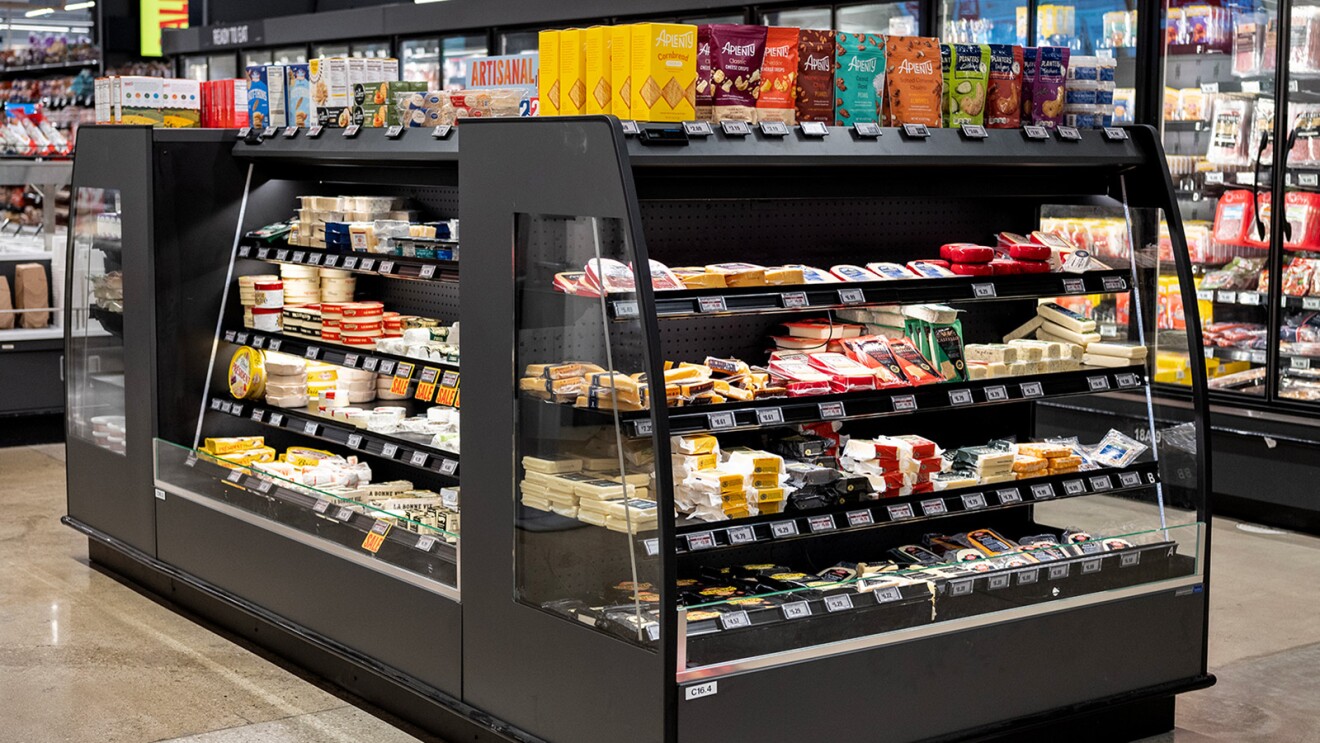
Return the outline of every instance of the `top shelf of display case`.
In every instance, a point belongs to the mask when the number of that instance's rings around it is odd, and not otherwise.
[[[440,126],[432,128],[397,127],[377,128],[351,126],[347,128],[307,127],[268,128],[263,130],[245,129],[234,131],[236,157],[265,161],[310,161],[318,163],[376,165],[408,165],[446,163],[457,163],[459,150],[459,135],[456,127]]]

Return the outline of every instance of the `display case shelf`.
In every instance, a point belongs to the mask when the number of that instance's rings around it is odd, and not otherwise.
[[[1125,269],[1111,269],[1077,274],[1061,273],[996,276],[791,285],[737,289],[725,288],[655,292],[656,314],[663,318],[841,309],[881,304],[920,304],[1051,297],[1075,294],[1121,293],[1128,290],[1130,272]],[[631,294],[610,294],[605,302],[611,318],[617,320],[636,318],[638,310],[637,298]],[[590,302],[600,300],[582,297]]]
[[[289,409],[276,408],[213,397],[209,403],[209,410],[251,420],[268,427],[287,431],[346,447],[350,452],[367,455],[390,461],[396,461],[437,476],[444,485],[456,485],[459,480],[459,454],[430,446],[405,434],[391,435],[368,431],[342,422]]]
[[[460,262],[361,252],[335,252],[322,249],[281,244],[277,245],[256,245],[245,243],[238,246],[239,258],[251,258],[267,262],[340,269],[363,275],[374,275],[395,278],[434,281],[457,281]]]
[[[774,541],[826,536],[843,531],[858,531],[887,525],[940,519],[948,516],[1089,495],[1125,493],[1158,485],[1159,472],[1156,463],[1150,461],[1123,468],[1107,468],[922,494],[857,502],[813,511],[766,514],[751,518],[720,522],[681,520],[676,523],[677,549],[680,554],[718,549],[738,549]]]
[[[423,359],[381,352],[362,347],[357,348],[329,341],[302,337],[286,333],[271,333],[246,329],[225,329],[221,336],[226,343],[248,346],[254,349],[285,353],[309,360],[328,363],[347,368],[364,370],[408,380],[411,390],[427,367],[439,370],[441,374],[436,383],[441,387],[457,387],[459,380],[453,376],[461,369],[458,362]],[[407,368],[406,376],[399,370]],[[451,380],[444,373],[451,373]]]

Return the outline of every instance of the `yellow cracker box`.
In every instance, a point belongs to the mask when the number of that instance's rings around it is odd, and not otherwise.
[[[643,121],[681,122],[695,119],[696,56],[697,52],[697,26],[685,24],[644,23],[633,25],[631,57],[632,118]]]
[[[539,63],[538,82],[539,116],[556,116],[560,114],[560,98],[561,94],[560,79],[560,30],[541,30],[538,35]]]
[[[632,25],[628,24],[608,27],[609,36],[610,76],[612,91],[611,107],[609,112],[622,119],[630,119],[632,106],[631,67],[632,63],[631,52]]]
[[[560,92],[559,109],[560,115],[579,115],[584,114],[587,94],[585,79],[585,59],[581,29],[568,29],[560,32]]]
[[[583,31],[585,86],[585,113],[595,115],[612,113],[611,63],[610,48],[611,36],[609,27],[595,26]]]

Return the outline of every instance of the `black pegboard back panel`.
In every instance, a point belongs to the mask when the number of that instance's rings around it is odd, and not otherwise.
[[[457,281],[414,281],[384,278],[371,278],[368,282],[359,277],[357,292],[358,297],[369,297],[383,302],[389,310],[437,319],[448,324],[459,321],[459,285]]]
[[[994,232],[1035,230],[1036,210],[1032,203],[986,198],[861,198],[640,200],[642,223],[650,257],[672,267],[738,261],[769,265],[803,263],[827,269],[834,264],[938,258],[939,245],[949,242],[992,243]]]

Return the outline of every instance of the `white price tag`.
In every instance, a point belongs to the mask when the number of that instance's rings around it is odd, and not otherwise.
[[[1056,495],[1052,484],[1048,483],[1031,485],[1031,493],[1033,498],[1038,500],[1052,498]]]
[[[614,314],[616,318],[630,318],[637,317],[639,313],[638,304],[635,300],[630,300],[626,301],[617,301],[613,302]]]
[[[895,412],[911,412],[917,410],[917,404],[914,395],[900,395],[891,398],[892,404]]]
[[[1027,585],[1037,583],[1039,579],[1039,568],[1017,571],[1018,585]]]
[[[257,485],[257,489],[264,494],[268,494],[272,490],[274,483],[268,480],[260,480]]]
[[[290,258],[293,263],[305,263],[306,254],[304,251],[295,251]]]
[[[355,353],[349,353],[345,355],[342,365],[349,368],[357,368],[359,361],[359,355]]]
[[[720,121],[722,130],[726,136],[747,137],[751,132],[750,124],[744,121]]]
[[[799,531],[795,521],[782,521],[780,522],[775,522],[771,524],[771,533],[774,538],[785,538],[799,535]]]
[[[987,502],[983,493],[973,493],[961,496],[961,499],[965,509],[969,511],[981,509],[987,507]]]
[[[397,453],[398,449],[397,445],[392,443],[383,444],[382,456],[387,459],[394,459]]]
[[[809,603],[805,601],[797,601],[784,604],[781,608],[784,618],[788,620],[802,619],[811,616],[811,611]]]
[[[1062,483],[1065,494],[1071,496],[1084,494],[1086,491],[1085,483],[1081,480],[1070,480]]]
[[[988,139],[988,133],[984,126],[972,124],[962,124],[960,128],[963,136],[969,139]]]
[[[973,291],[974,297],[979,299],[996,297],[996,286],[992,283],[976,283],[971,285]]]
[[[744,609],[732,612],[722,613],[719,618],[722,629],[729,630],[752,626],[749,617]]]
[[[424,552],[429,552],[436,542],[436,538],[432,536],[420,536],[415,544],[415,548]]]
[[[1081,134],[1077,128],[1068,126],[1059,126],[1056,130],[1060,140],[1069,141],[1081,141]]]
[[[643,540],[643,544],[644,550],[647,556],[657,556],[659,551],[657,538],[650,538]]]
[[[305,350],[304,357],[309,360],[315,360],[319,357],[320,349],[315,346],[308,346]]]
[[[902,126],[902,131],[907,137],[917,139],[924,139],[930,137],[930,131],[926,124],[913,124],[909,123]]]
[[[235,469],[230,471],[226,478],[230,483],[239,483],[245,473],[241,470]]]
[[[987,590],[997,590],[1007,588],[1010,584],[1011,576],[1007,574],[998,574],[988,576],[986,586]]]
[[[411,464],[418,467],[425,467],[428,459],[428,453],[421,451],[416,451],[411,455],[410,462]]]
[[[382,261],[378,269],[378,273],[385,275],[392,273],[396,264],[392,261]]]
[[[360,125],[356,124],[351,124],[345,128],[342,134],[343,138],[355,138],[358,134],[360,130]]]
[[[210,407],[213,410],[220,410],[225,401],[218,398],[214,398],[211,400]]]
[[[819,403],[818,407],[819,415],[822,419],[836,419],[846,417],[844,402]]]
[[[1040,382],[1029,382],[1027,383],[1022,383],[1020,387],[1024,398],[1032,398],[1041,397],[1044,395],[1042,385]]]
[[[960,406],[969,405],[973,403],[972,391],[968,389],[960,389],[958,390],[952,390],[948,393],[950,405],[955,406]]]
[[[824,600],[825,607],[829,613],[851,610],[853,606],[850,596],[847,594],[836,594],[838,595],[827,596]]]
[[[353,510],[347,507],[341,507],[336,511],[335,516],[336,519],[346,522],[352,519],[354,512]]]
[[[274,260],[284,262],[282,261],[287,261],[289,253],[288,249],[280,249],[276,251],[276,256]]]
[[[272,351],[279,351],[282,346],[282,339],[272,338],[268,342],[268,349]]]
[[[343,268],[346,270],[356,270],[357,268],[359,258],[355,256],[346,256],[343,260]]]
[[[1044,127],[1038,126],[1030,126],[1023,126],[1023,134],[1030,140],[1042,141],[1050,139],[1048,132]]]
[[[886,507],[889,517],[891,521],[900,521],[914,518],[915,516],[911,504],[904,504],[890,505]]]
[[[281,427],[284,420],[284,415],[280,413],[276,413],[272,412],[268,422],[272,427]]]
[[[860,527],[872,525],[874,523],[872,515],[869,510],[858,510],[846,513],[847,522],[850,527]]]
[[[1019,490],[1015,488],[997,490],[996,495],[1001,505],[1009,505],[1021,503],[1022,499]]]
[[[698,311],[703,314],[708,313],[721,313],[727,311],[727,305],[724,296],[706,296],[698,298]]]
[[[768,137],[784,137],[790,134],[787,124],[781,121],[767,121],[759,123],[759,127],[763,136]]]
[[[1090,482],[1092,490],[1099,492],[1111,490],[1113,488],[1111,478],[1107,475],[1103,475],[1099,476],[1094,476],[1090,478]]]
[[[256,422],[260,423],[263,421],[264,411],[258,408],[252,411],[251,415],[251,419]]]
[[[1065,563],[1061,564],[1048,566],[1047,576],[1049,580],[1056,580],[1069,578],[1070,570],[1070,563]]]
[[[1320,297],[1308,297],[1302,299],[1302,308],[1306,310],[1320,310]]]
[[[1311,365],[1310,358],[1294,356],[1290,358],[1290,368],[1297,369],[1309,369]]]
[[[877,603],[890,603],[902,599],[902,595],[900,589],[894,586],[873,590]]]
[[[1123,472],[1118,474],[1119,483],[1123,487],[1128,488],[1141,486],[1142,481],[1139,473],[1133,472]]]
[[[803,135],[809,137],[824,137],[828,135],[829,131],[827,126],[824,122],[814,121],[808,121],[800,123],[800,129]]]
[[[782,306],[787,309],[799,309],[808,307],[809,301],[805,292],[787,292],[780,295]]]
[[[847,289],[838,289],[839,303],[847,305],[860,304],[865,302],[865,296],[863,290],[858,288],[851,288]]]
[[[377,370],[380,360],[375,357],[367,357],[362,364],[362,368],[367,371],[375,372]]]
[[[809,528],[812,533],[821,533],[836,530],[836,525],[832,515],[821,515],[808,518],[808,524]]]
[[[313,506],[313,511],[319,514],[323,514],[327,512],[331,504],[329,500],[324,498],[319,498]]]
[[[1108,377],[1104,376],[1087,377],[1088,386],[1090,391],[1095,392],[1108,390],[1110,389],[1110,385]]]
[[[1064,292],[1070,294],[1080,294],[1086,292],[1085,284],[1083,279],[1064,279],[1063,282]]]
[[[685,134],[690,137],[707,137],[714,134],[709,122],[703,121],[687,121],[682,124]]]
[[[883,135],[878,123],[872,122],[860,122],[854,124],[854,130],[859,138],[878,138]]]
[[[358,266],[360,271],[370,272],[375,270],[376,260],[374,259],[367,259],[365,258],[360,260]]]
[[[447,476],[452,476],[457,470],[459,461],[450,459],[444,459],[439,469],[440,473]]]
[[[436,267],[433,265],[424,265],[420,267],[419,278],[424,279],[430,279],[434,277]]]
[[[620,122],[623,133],[627,136],[637,135],[640,134],[640,128],[638,124],[635,120],[621,120]]]
[[[1102,558],[1093,558],[1081,561],[1081,574],[1091,574],[1100,572],[1102,565]]]
[[[764,426],[777,425],[781,425],[784,423],[783,412],[781,408],[773,407],[775,408],[760,408],[756,410],[758,425]]]
[[[706,531],[688,535],[686,539],[689,551],[693,552],[715,548],[717,545],[712,531]]]
[[[403,134],[403,127],[400,125],[392,125],[386,129],[385,135],[387,139],[397,139]]]
[[[650,419],[643,419],[635,422],[634,427],[637,436],[650,436],[653,432],[653,421]]]
[[[1126,290],[1127,286],[1125,279],[1119,276],[1107,276],[1102,278],[1102,286],[1105,292],[1121,292]]]
[[[442,124],[435,127],[432,132],[432,137],[436,139],[446,139],[449,135],[453,125]]]
[[[290,139],[295,138],[297,134],[298,130],[298,126],[289,126],[284,129],[283,135],[285,139]]]
[[[733,412],[722,412],[720,413],[712,413],[707,415],[708,423],[708,427],[713,431],[726,430],[736,427],[736,420]]]
[[[944,515],[948,513],[946,503],[941,499],[932,499],[919,502],[923,515],[928,517]]]
[[[303,432],[308,435],[316,435],[320,426],[315,422],[309,421],[305,421],[303,425]]]
[[[1131,552],[1126,552],[1120,555],[1120,568],[1132,567],[1138,565],[1140,560],[1140,552],[1133,551]]]
[[[1002,385],[995,385],[984,389],[985,394],[988,402],[994,402],[1007,401],[1009,397],[1006,387]]]
[[[736,527],[730,527],[726,532],[729,544],[734,545],[753,543],[757,540],[753,529],[749,526],[738,526]]]

